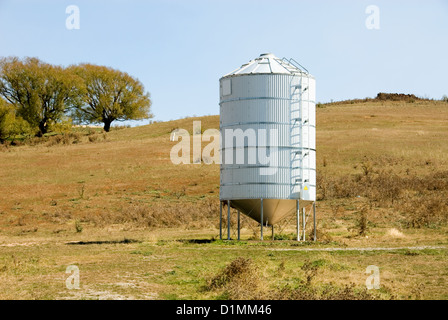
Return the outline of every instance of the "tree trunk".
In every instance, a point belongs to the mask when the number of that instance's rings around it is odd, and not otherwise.
[[[47,122],[46,124],[46,119],[42,119],[44,120],[40,121],[38,128],[39,128],[39,132],[37,134],[38,137],[42,137],[46,132],[47,134],[48,129]]]
[[[113,121],[107,120],[103,120],[104,124],[104,128],[103,128],[105,132],[109,132],[110,130],[111,122]]]

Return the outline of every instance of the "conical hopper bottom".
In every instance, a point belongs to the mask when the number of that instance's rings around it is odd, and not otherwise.
[[[295,213],[297,209],[296,205],[298,200],[286,199],[263,199],[263,225],[272,225],[277,223],[286,217],[290,215]],[[258,222],[262,221],[261,220],[261,199],[246,199],[242,200],[231,200],[230,202],[232,207],[238,210],[247,216],[253,219]],[[300,201],[300,209],[312,203],[311,201]]]

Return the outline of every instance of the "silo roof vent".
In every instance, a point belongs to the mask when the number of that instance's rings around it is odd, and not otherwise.
[[[239,68],[224,76],[225,77],[229,76],[253,74],[301,74],[308,73],[308,70],[302,66],[293,59],[289,59],[289,60],[285,58],[281,59],[277,57],[272,53],[262,53],[259,57],[244,64]]]

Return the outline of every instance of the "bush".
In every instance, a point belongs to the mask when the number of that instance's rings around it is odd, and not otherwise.
[[[21,118],[16,116],[14,108],[1,99],[0,100],[0,142],[4,142],[6,139],[13,138],[18,135],[27,135],[31,134],[31,128],[27,122]]]
[[[385,101],[385,100],[394,101],[403,101],[412,103],[418,100],[422,100],[416,96],[412,94],[408,94],[388,93],[378,93],[376,99],[376,100],[380,100]]]
[[[53,132],[55,132],[63,134],[69,134],[72,130],[73,126],[73,122],[71,118],[66,118],[62,120],[57,122],[51,122],[49,126],[49,130]]]
[[[366,205],[362,206],[358,213],[358,219],[356,227],[357,227],[358,233],[361,236],[365,236],[367,232],[368,228],[368,221],[367,217],[368,209]]]
[[[89,142],[93,143],[97,141],[98,140],[98,136],[96,135],[89,135],[88,138]]]
[[[264,286],[259,268],[255,264],[250,258],[238,257],[223,269],[215,276],[208,281],[207,290],[222,290],[221,297],[231,300],[240,300],[244,299],[255,300],[263,299],[264,295],[267,290]]]
[[[83,228],[79,220],[76,220],[75,223],[75,229],[77,233],[81,233],[83,230]]]
[[[49,137],[47,144],[48,148],[49,147],[60,144],[67,145],[71,144],[75,144],[81,142],[81,136],[79,133],[75,132],[69,132],[71,133],[67,133],[60,135],[56,135]]]

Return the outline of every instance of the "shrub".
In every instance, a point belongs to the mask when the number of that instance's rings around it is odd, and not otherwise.
[[[96,135],[89,135],[88,138],[89,142],[93,143],[97,141],[98,140],[98,136]]]
[[[76,132],[69,132],[71,133],[67,133],[60,135],[55,135],[48,138],[47,146],[49,147],[60,144],[67,145],[72,144],[76,144],[80,142],[81,142],[81,134]]]
[[[50,122],[49,129],[51,132],[55,132],[59,133],[66,134],[70,133],[73,127],[73,122],[71,118],[64,118],[63,120],[55,122]]]
[[[81,233],[83,231],[83,227],[78,219],[77,221],[76,219],[75,224],[75,229],[77,233]]]
[[[363,206],[362,206],[358,213],[358,218],[356,228],[357,226],[358,234],[361,236],[365,236],[367,232],[368,228],[368,222],[367,215],[368,209],[366,205],[365,205]]]
[[[421,99],[412,94],[407,94],[389,93],[378,93],[376,99],[386,101],[384,100],[397,101],[403,101],[412,103],[418,100],[422,100]]]
[[[267,290],[264,286],[259,268],[255,264],[250,258],[239,257],[233,261],[223,269],[215,276],[208,281],[207,289],[210,290],[223,289],[222,296],[230,300],[237,300],[246,299],[255,300],[262,299]]]
[[[27,122],[20,117],[17,116],[13,107],[5,102],[0,97],[0,143],[4,142],[7,139],[12,138],[18,135],[28,135],[32,132],[31,128]]]

